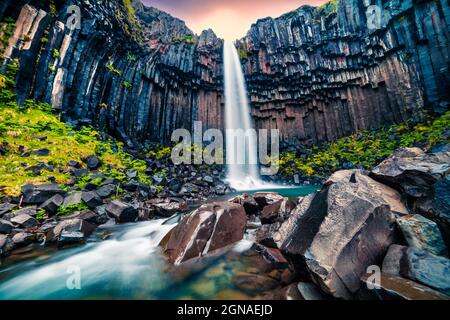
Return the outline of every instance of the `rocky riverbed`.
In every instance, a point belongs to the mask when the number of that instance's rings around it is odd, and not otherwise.
[[[230,196],[228,200],[206,202],[189,213],[187,201],[181,197],[157,197],[144,201],[139,201],[139,193],[115,197],[116,186],[113,181],[107,181],[97,189],[66,192],[56,185],[24,186],[18,199],[8,199],[0,206],[0,245],[2,256],[13,255],[5,259],[6,265],[11,266],[8,260],[35,247],[34,242],[63,251],[90,245],[72,246],[85,242],[92,233],[101,243],[103,233],[96,231],[112,225],[125,226],[145,224],[165,217],[178,216],[180,220],[171,220],[164,232],[152,240],[165,261],[164,274],[172,274],[173,283],[188,283],[197,287],[204,280],[203,290],[211,290],[203,298],[331,299],[449,299],[450,293],[449,273],[450,205],[449,199],[450,145],[443,145],[432,153],[427,153],[417,148],[400,149],[372,170],[345,170],[334,173],[317,192],[293,199],[271,192],[260,192]],[[88,207],[67,216],[55,215],[59,207],[71,204]],[[170,296],[170,287],[158,292],[160,297],[181,298],[183,291]],[[37,215],[44,209],[49,218],[41,221]]]

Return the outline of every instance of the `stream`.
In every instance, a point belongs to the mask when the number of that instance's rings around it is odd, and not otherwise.
[[[241,298],[246,296],[233,286],[230,280],[233,274],[248,267],[241,261],[229,261],[222,259],[214,259],[200,271],[181,269],[169,270],[163,259],[159,243],[162,239],[180,220],[181,216],[175,216],[168,219],[160,219],[144,222],[118,225],[110,223],[100,226],[84,245],[61,249],[53,247],[40,246],[14,254],[4,260],[0,266],[0,299],[131,299],[198,299]],[[264,191],[276,191],[285,196],[292,198],[309,194],[317,190],[316,186],[295,187]],[[245,247],[252,243],[244,239],[237,247]]]

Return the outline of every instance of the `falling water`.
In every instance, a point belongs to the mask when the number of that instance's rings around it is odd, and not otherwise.
[[[225,88],[226,142],[226,154],[228,175],[227,180],[234,189],[241,190],[249,190],[264,187],[264,183],[260,179],[257,158],[257,141],[256,134],[250,134],[253,130],[251,118],[244,77],[237,49],[231,41],[225,41],[224,48],[224,76]],[[245,141],[235,138],[233,131],[240,129],[247,133]]]

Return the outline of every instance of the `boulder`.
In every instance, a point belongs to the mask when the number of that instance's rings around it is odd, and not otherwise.
[[[408,215],[397,219],[397,222],[409,246],[419,249],[428,251],[436,255],[447,255],[447,250],[439,229],[436,223],[420,215]]]
[[[385,201],[385,202],[389,204],[391,211],[399,215],[405,215],[410,214],[401,195],[398,191],[386,185],[369,178],[369,172],[362,170],[356,170],[342,170],[335,173],[326,181],[326,185],[343,180],[358,182],[359,178],[363,179],[365,183],[380,193]]]
[[[361,279],[362,283],[362,290],[363,298],[368,299],[393,300],[449,300],[449,297],[437,291],[413,281],[389,274],[381,273],[380,278],[380,283],[372,289],[368,289],[368,285],[373,284],[370,278],[371,274],[364,274]]]
[[[116,185],[112,184],[106,184],[98,189],[96,192],[102,199],[107,198],[115,194],[117,187],[116,189]]]
[[[337,298],[351,299],[360,288],[360,277],[365,274],[368,266],[380,263],[396,237],[395,230],[395,218],[381,192],[373,188],[369,177],[359,174],[356,179],[340,180],[325,187],[312,198],[309,206],[303,206],[302,212],[294,212],[290,219],[295,218],[296,222],[287,222],[291,227],[286,237],[281,239],[281,250],[292,261],[300,275],[310,275],[314,282],[318,284],[325,293]]]
[[[94,209],[99,206],[103,205],[103,202],[96,192],[92,191],[88,192],[84,192],[81,194],[81,198],[84,203],[91,209]]]
[[[243,206],[246,212],[246,214],[250,216],[259,214],[258,213],[259,209],[258,205],[253,197],[248,195],[249,194],[245,194],[234,197],[228,201],[239,204]]]
[[[24,228],[32,228],[38,226],[39,224],[37,220],[29,215],[25,214],[19,214],[10,219],[10,222],[16,225],[20,226]]]
[[[416,148],[403,148],[398,150],[392,155],[371,171],[370,176],[381,182],[389,185],[401,191],[408,196],[414,198],[426,197],[432,186],[439,180],[450,173],[450,155],[446,152],[442,152],[431,154],[427,154],[420,149]]]
[[[430,194],[425,197],[419,199],[415,204],[415,210],[419,213],[437,223],[441,231],[448,248],[450,248],[450,176],[448,176],[434,184],[430,192]]]
[[[10,234],[14,227],[13,224],[8,221],[0,219],[0,234]]]
[[[211,251],[227,246],[242,239],[244,234],[247,218],[244,208],[238,204],[227,202],[218,202],[216,203],[205,204],[184,218],[170,233],[167,243],[164,248],[164,252],[170,263],[178,264],[187,260],[204,255]]]
[[[62,190],[61,190],[57,184],[46,184],[44,185],[26,185],[22,187],[22,192],[23,198],[22,200],[23,204],[41,204],[46,201],[50,198],[57,194],[63,195],[62,194],[66,193]]]
[[[101,163],[99,158],[95,156],[91,155],[84,160],[89,170],[94,170],[100,167]]]
[[[43,203],[39,208],[44,210],[49,214],[56,214],[57,211],[59,207],[63,204],[64,200],[63,196],[59,194],[57,194],[55,195]]]
[[[7,213],[2,217],[7,220],[11,220],[13,217],[24,214],[27,215],[32,216],[36,216],[37,212],[37,207],[35,206],[32,206],[28,207],[22,208],[12,212]]]
[[[138,210],[134,207],[130,205],[118,200],[113,201],[107,205],[106,210],[109,216],[115,219],[117,223],[123,223],[134,222],[137,220],[138,216]]]
[[[279,284],[279,282],[272,278],[264,275],[262,275],[242,272],[235,275],[232,279],[232,284],[238,288],[245,293],[249,294],[253,294],[262,291],[267,291],[276,288]]]
[[[68,219],[60,222],[51,230],[47,234],[47,241],[52,242],[57,242],[62,244],[72,242],[78,242],[83,241],[92,234],[96,227],[93,225],[81,219]]]
[[[275,248],[277,248],[277,245],[274,239],[275,234],[276,234],[279,229],[281,224],[279,223],[276,223],[272,224],[267,224],[263,225],[257,230],[256,235],[256,242],[268,247]]]
[[[434,289],[450,296],[450,260],[446,258],[434,255],[428,252],[409,247],[407,250],[401,261],[401,274],[405,277]]]
[[[282,200],[279,200],[271,204],[266,205],[263,209],[260,216],[262,224],[272,224],[276,222],[282,222],[286,220],[291,212],[296,206],[295,203],[287,198],[283,198]]]
[[[15,247],[20,247],[25,246],[34,242],[37,240],[37,235],[32,233],[22,232],[18,232],[20,233],[16,233],[12,238],[12,242],[13,242]]]
[[[274,203],[278,201],[283,200],[283,197],[277,193],[271,192],[258,192],[253,195],[254,199],[258,205],[259,209],[261,210],[266,206]]]

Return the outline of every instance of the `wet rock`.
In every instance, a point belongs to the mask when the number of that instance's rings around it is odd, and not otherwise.
[[[293,202],[287,198],[275,202],[264,207],[261,213],[261,222],[264,224],[271,224],[277,222],[282,222],[286,220],[291,212],[296,206],[294,202]]]
[[[369,285],[373,285],[371,278],[372,274],[366,274],[361,278],[363,295],[364,298],[371,298],[383,300],[448,300],[449,297],[437,291],[425,286],[411,280],[383,273],[380,274],[380,284],[372,289],[367,289]]]
[[[441,231],[448,248],[450,247],[450,176],[448,176],[434,184],[429,195],[418,200],[415,204],[416,211],[431,220],[437,223]]]
[[[267,291],[273,289],[279,285],[279,282],[269,277],[262,275],[247,273],[239,273],[233,277],[232,282],[234,285],[242,291],[248,294],[252,294],[256,292]]]
[[[103,205],[103,202],[96,192],[92,191],[88,192],[83,192],[81,195],[81,199],[90,209],[94,209],[99,206]]]
[[[15,247],[20,247],[25,246],[32,243],[36,241],[36,235],[31,233],[23,232],[18,232],[20,233],[16,233],[12,238],[12,242],[13,242]]]
[[[27,214],[19,214],[10,219],[10,222],[16,225],[20,226],[24,228],[31,228],[35,227],[39,225],[38,221],[31,216]]]
[[[216,184],[215,191],[216,195],[221,196],[226,194],[227,187],[225,185],[221,184],[217,185]]]
[[[427,219],[420,215],[410,215],[408,216],[404,216],[398,219],[397,222],[409,246],[419,249],[428,251],[436,255],[447,255],[447,249],[444,242],[437,224],[432,221]]]
[[[259,209],[258,205],[253,197],[247,194],[243,194],[235,197],[229,200],[231,202],[239,204],[243,206],[245,210],[246,214],[250,216],[259,214],[258,213]]]
[[[293,226],[287,236],[282,241],[281,249],[290,259],[296,267],[296,271],[304,275],[310,275],[323,291],[337,298],[351,299],[359,289],[361,276],[366,272],[367,267],[381,262],[389,247],[395,239],[395,219],[381,193],[373,189],[367,177],[359,176],[356,184],[345,180],[341,180],[325,187],[311,199],[309,207],[303,206],[303,212],[293,214],[294,222],[288,222]]]
[[[91,155],[84,160],[89,170],[94,170],[100,167],[101,163],[99,158],[95,156]]]
[[[82,196],[82,192],[76,192],[69,195],[65,198],[62,206],[64,207],[73,206],[79,205],[83,203]]]
[[[183,199],[169,198],[155,198],[145,202],[144,207],[151,211],[154,215],[165,217],[170,217],[177,214],[184,212],[188,209],[187,203]]]
[[[268,247],[277,248],[277,245],[274,239],[274,236],[279,229],[281,225],[280,223],[276,223],[272,224],[266,224],[262,226],[257,230],[256,235],[256,242]]]
[[[8,221],[0,219],[0,234],[10,234],[14,227],[13,224],[12,224]]]
[[[134,207],[118,200],[114,200],[114,201],[108,204],[106,208],[106,212],[107,212],[109,216],[115,219],[117,223],[123,223],[134,222],[137,220],[138,216],[138,210]]]
[[[53,242],[57,242],[61,244],[83,241],[89,237],[95,229],[95,225],[93,225],[81,219],[72,219],[64,220],[58,223],[47,235],[47,241]]]
[[[182,182],[178,179],[171,179],[173,180],[169,181],[167,187],[168,185],[169,190],[177,194],[178,193],[179,193],[182,187]]]
[[[450,260],[446,258],[434,255],[425,251],[420,250],[413,248],[408,248],[401,262],[401,273],[403,276],[432,288],[445,294],[450,296],[450,277],[448,276],[450,273]]]
[[[40,207],[40,209],[42,209],[46,211],[47,213],[52,214],[56,214],[57,211],[59,207],[63,204],[64,200],[63,196],[59,195],[61,194],[57,194],[55,195],[43,203]]]
[[[164,249],[164,252],[170,263],[178,264],[187,260],[207,254],[207,253],[226,246],[243,239],[247,218],[244,208],[240,205],[227,202],[218,202],[203,205],[199,208],[187,216],[170,232],[170,236]]]
[[[109,197],[115,194],[117,188],[116,187],[114,184],[106,184],[98,189],[96,192],[98,195],[99,196],[104,199]]]
[[[138,183],[134,181],[129,181],[127,182],[123,185],[123,188],[128,191],[133,192],[137,190],[139,186],[139,183]]]
[[[275,203],[275,202],[283,200],[282,196],[276,193],[272,192],[258,192],[253,195],[253,197],[261,210],[266,206]]]
[[[30,184],[22,187],[23,200],[22,200],[24,204],[40,204],[57,194],[63,195],[65,192],[59,188],[58,184],[51,184],[39,185],[35,186]]]
[[[325,297],[315,284],[311,283],[304,282],[300,282],[297,284],[297,288],[301,298],[301,300],[314,301],[318,301],[327,299]]]
[[[392,155],[371,171],[371,176],[375,179],[381,182],[392,186],[400,190],[409,197],[418,198],[427,196],[433,185],[439,180],[450,173],[450,156],[446,153],[427,154],[420,149],[416,148],[404,148],[396,151]]]
[[[6,235],[2,234],[0,234],[0,256],[5,255],[12,250],[13,250],[14,246],[14,242],[11,239],[11,238]]]

